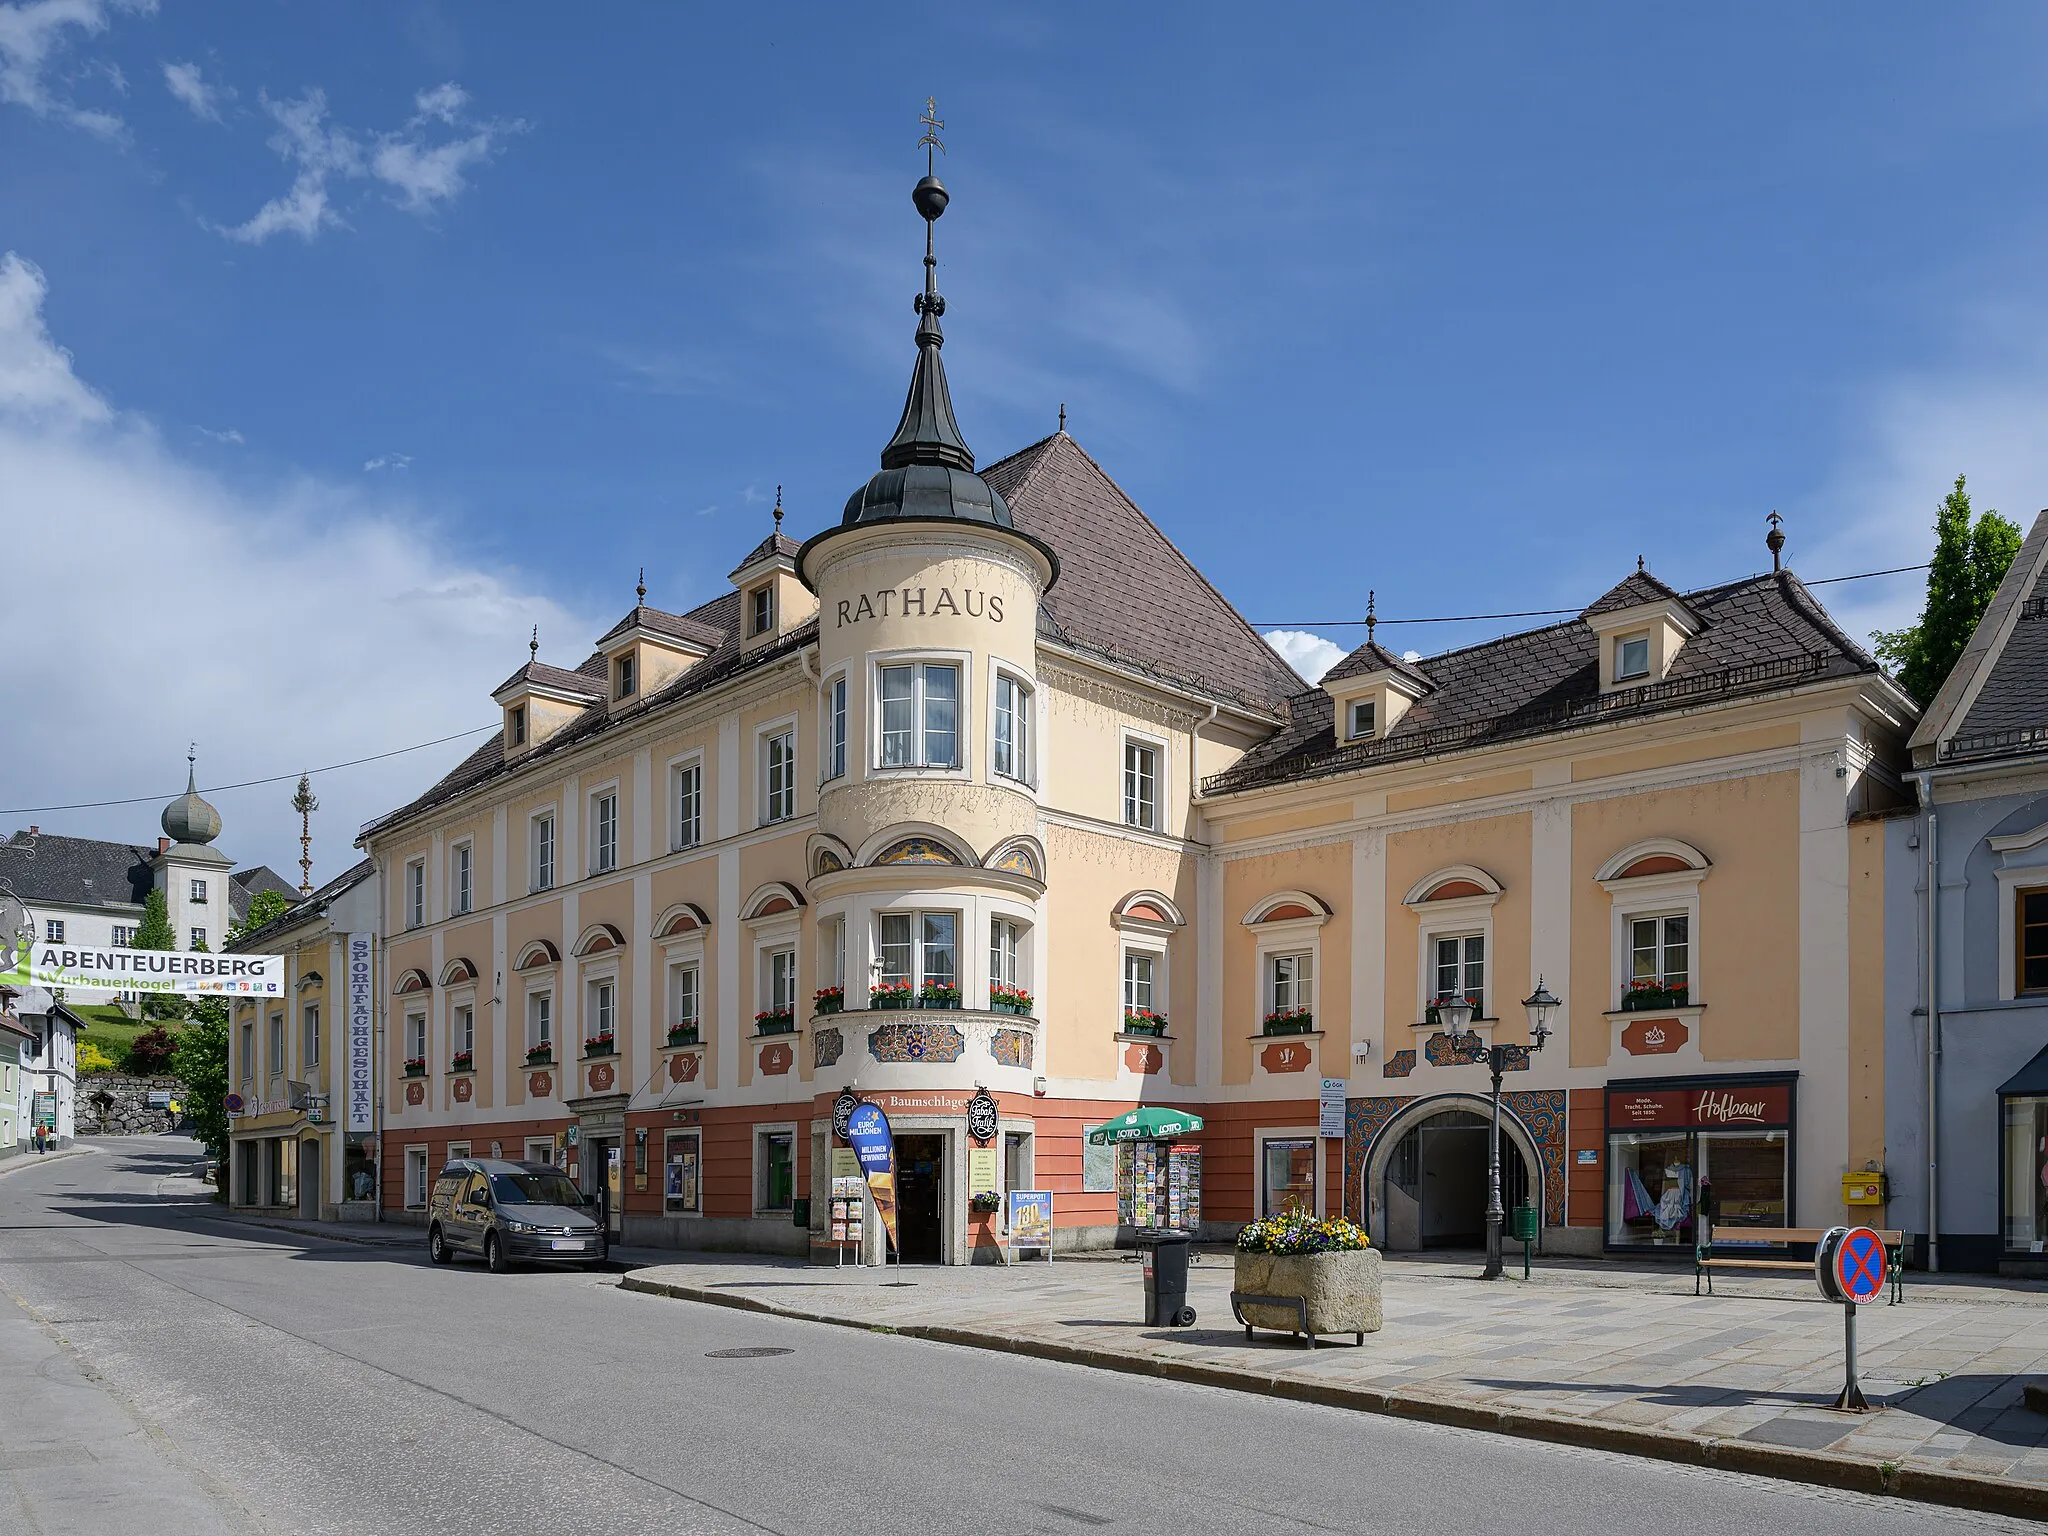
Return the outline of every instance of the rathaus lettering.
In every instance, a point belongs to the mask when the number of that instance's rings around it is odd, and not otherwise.
[[[980,618],[985,616],[995,623],[1004,620],[1003,596],[971,589],[962,589],[957,600],[952,589],[940,586],[933,597],[931,589],[917,588],[885,589],[853,599],[839,600],[837,607],[837,626],[842,627],[871,618],[953,615]]]

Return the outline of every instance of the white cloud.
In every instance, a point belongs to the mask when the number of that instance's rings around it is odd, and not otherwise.
[[[167,88],[174,97],[200,119],[217,123],[222,121],[221,104],[225,96],[231,94],[225,88],[205,82],[199,65],[189,62],[165,62],[162,67]]]
[[[156,0],[31,0],[27,3],[0,5],[0,101],[22,106],[37,115],[68,123],[104,138],[117,139],[125,126],[117,115],[75,105],[61,80],[53,83],[57,61],[76,36],[103,33],[115,11],[152,13]],[[118,91],[126,88],[116,65],[102,68]]]
[[[5,484],[10,561],[42,578],[12,584],[8,664],[17,678],[64,678],[65,708],[17,710],[0,764],[0,809],[108,799],[182,788],[185,742],[198,739],[201,785],[292,773],[495,722],[489,691],[526,659],[525,636],[536,621],[545,636],[592,636],[602,627],[537,594],[520,574],[477,567],[436,534],[432,508],[413,498],[302,478],[232,481],[175,451],[149,423],[115,410],[77,378],[42,320],[43,275],[12,255],[0,262],[0,486]],[[346,868],[359,824],[414,796],[484,738],[479,737],[314,779],[324,807],[314,818],[316,879]],[[213,796],[227,826],[220,842],[230,857],[295,873],[297,819],[289,810],[290,782]],[[111,582],[173,615],[158,644],[141,644],[133,626],[77,624],[79,593]],[[14,824],[146,842],[155,837],[156,806],[17,816]],[[117,721],[121,752],[78,753],[77,720]],[[554,657],[574,666],[580,650]]]
[[[198,427],[194,429],[203,436],[223,444],[234,445],[242,445],[246,442],[243,434],[237,429],[232,428],[220,430]]]
[[[409,468],[414,456],[403,454],[388,454],[376,456],[364,462],[363,468],[367,473],[389,469],[402,471]]]
[[[330,181],[371,178],[396,192],[398,207],[420,215],[459,196],[467,186],[466,173],[489,158],[503,138],[526,128],[521,121],[468,123],[461,118],[468,94],[452,82],[417,94],[415,115],[398,131],[364,136],[328,121],[325,93],[315,88],[297,99],[277,100],[263,95],[263,105],[280,127],[269,143],[281,157],[298,168],[291,187],[242,224],[220,229],[229,238],[256,245],[277,234],[289,233],[311,242],[323,228],[345,223],[330,201]],[[428,136],[437,126],[463,128],[460,137],[432,142]]]
[[[1309,683],[1314,684],[1348,653],[1344,648],[1324,637],[1306,631],[1281,629],[1265,632],[1263,639]]]

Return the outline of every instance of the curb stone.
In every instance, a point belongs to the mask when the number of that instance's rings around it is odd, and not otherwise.
[[[860,1320],[629,1274],[618,1282],[623,1290],[861,1331],[884,1331],[906,1337],[1363,1412],[1828,1487],[1839,1490],[2039,1520],[2048,1519],[2048,1487],[1964,1473],[1879,1462],[1829,1452],[1505,1408],[1411,1393],[1284,1376],[1267,1376],[1158,1355],[1133,1355],[1088,1346],[1002,1335],[950,1325],[897,1324],[884,1329]]]

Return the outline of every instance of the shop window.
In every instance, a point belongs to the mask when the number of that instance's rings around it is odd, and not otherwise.
[[[608,790],[593,796],[591,803],[591,873],[600,875],[618,868],[618,798],[616,790]]]
[[[1489,1017],[1485,1004],[1485,934],[1435,935],[1431,998],[1437,1000],[1462,997],[1470,1003],[1475,1017]]]
[[[1653,1082],[1636,1089],[1608,1089],[1607,1244],[1627,1248],[1686,1248],[1694,1243],[1699,1212],[1706,1205],[1720,1238],[1739,1241],[1736,1228],[1791,1225],[1790,1185],[1792,1092],[1789,1082],[1731,1082],[1673,1089]]]
[[[702,1214],[701,1172],[702,1168],[701,1133],[696,1131],[673,1131],[666,1134],[664,1150],[664,1209],[671,1214]]]
[[[694,847],[702,840],[702,766],[696,762],[671,768],[671,800],[674,818],[671,841],[672,849],[678,851]]]
[[[1156,832],[1160,827],[1158,800],[1159,751],[1156,745],[1126,737],[1124,748],[1123,820],[1127,825]]]
[[[794,1194],[794,1132],[787,1129],[757,1132],[756,1141],[756,1210],[763,1212],[789,1211],[792,1207]]]
[[[881,962],[880,981],[886,986],[907,986],[917,992],[958,987],[958,914],[951,912],[882,913],[878,919],[878,952]]]
[[[960,668],[944,663],[884,665],[878,669],[881,719],[879,767],[886,768],[919,767],[953,769],[960,767],[959,738]]]
[[[1312,1138],[1276,1138],[1265,1138],[1261,1144],[1261,1214],[1271,1216],[1298,1209],[1312,1213],[1318,1211],[1316,1161],[1318,1142]]]
[[[1008,674],[999,673],[995,685],[993,769],[997,775],[1028,782],[1032,777],[1030,756],[1031,692],[1027,685]]]
[[[2016,962],[2017,993],[2021,995],[2048,993],[2048,888],[2017,891],[2016,932],[2017,949]]]
[[[529,850],[530,890],[537,893],[551,889],[555,883],[555,818],[551,813],[532,818]]]
[[[763,823],[770,823],[790,819],[795,815],[795,768],[794,731],[782,730],[763,738]]]
[[[552,995],[547,992],[528,993],[526,1008],[526,1043],[529,1051],[550,1047],[552,1043]]]

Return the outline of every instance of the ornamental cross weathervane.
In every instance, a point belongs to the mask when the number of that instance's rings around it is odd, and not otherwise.
[[[946,126],[944,121],[936,116],[935,98],[928,97],[926,111],[919,120],[925,131],[919,142],[920,147],[926,147],[928,151],[928,174],[932,174],[934,163],[931,151],[946,152],[946,147],[937,133]]]

